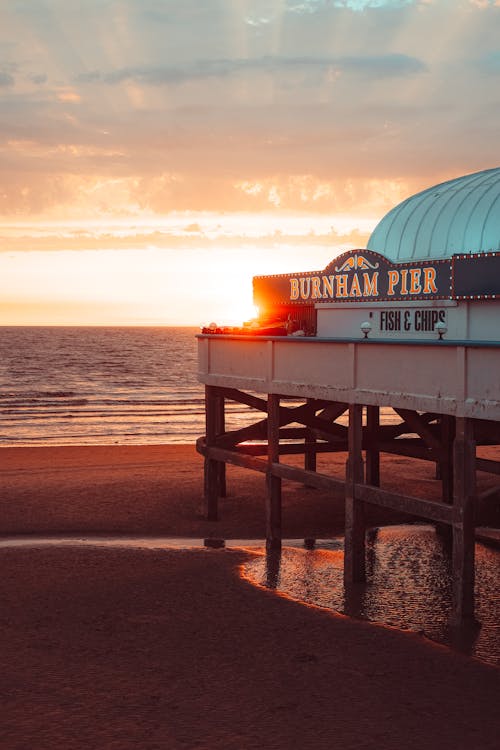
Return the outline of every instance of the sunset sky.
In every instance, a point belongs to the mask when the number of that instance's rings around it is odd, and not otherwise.
[[[0,324],[151,324],[166,325],[240,322],[251,314],[251,277],[256,274],[321,269],[340,251],[365,245],[372,228],[392,206],[418,190],[460,175],[499,165],[500,57],[500,0],[84,0],[0,0]]]

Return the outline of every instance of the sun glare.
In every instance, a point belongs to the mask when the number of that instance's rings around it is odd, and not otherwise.
[[[3,292],[0,298],[0,325],[207,325],[211,322],[232,327],[257,316],[252,297],[252,276],[319,269],[347,247],[342,238],[352,240],[348,233],[361,230],[362,223],[347,217],[287,216],[249,215],[179,214],[163,220],[149,221],[149,217],[137,217],[132,225],[116,219],[107,225],[99,220],[83,223],[62,221],[57,225],[49,221],[29,224],[9,224],[3,228],[3,237],[11,249],[0,255],[0,274]]]

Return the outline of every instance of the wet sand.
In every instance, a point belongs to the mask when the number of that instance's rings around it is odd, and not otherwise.
[[[249,584],[238,572],[251,553],[231,550],[183,551],[51,547],[0,549],[3,574],[0,578],[1,704],[0,747],[4,750],[23,748],[174,748],[364,748],[376,750],[408,748],[497,748],[500,728],[498,709],[500,671],[411,634],[356,621],[305,606]],[[264,477],[231,467],[228,472],[229,496],[221,502],[221,521],[211,525],[202,516],[202,460],[190,446],[6,449],[0,450],[0,527],[3,535],[64,533],[247,538],[264,536]],[[330,536],[343,530],[343,498],[286,483],[284,497],[284,535],[289,537]],[[383,484],[409,490],[408,460],[397,457],[384,463]],[[424,472],[413,492],[437,498],[440,492],[430,464],[422,464]],[[328,471],[341,471],[345,456],[330,458]],[[488,475],[479,475],[484,487],[493,481]],[[385,520],[374,512],[372,523]]]

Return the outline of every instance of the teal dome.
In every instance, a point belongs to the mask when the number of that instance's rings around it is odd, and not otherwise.
[[[457,178],[437,185],[410,197],[394,208],[381,220],[374,230],[367,244],[368,249],[382,254],[394,262],[448,258],[455,254],[500,251],[500,166]]]

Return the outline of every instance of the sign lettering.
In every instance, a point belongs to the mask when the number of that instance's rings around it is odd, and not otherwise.
[[[437,270],[435,266],[426,266],[397,269],[389,268],[380,268],[380,262],[373,263],[366,257],[367,254],[351,256],[343,263],[335,267],[336,274],[293,276],[289,278],[290,290],[289,301],[301,300],[306,301],[362,299],[376,299],[381,296],[379,289],[385,289],[385,297],[430,297],[438,294],[437,279]],[[361,272],[357,269],[369,269]]]
[[[446,310],[433,308],[409,309],[394,308],[379,311],[379,327],[380,331],[391,332],[431,332],[435,330],[436,323],[441,322],[446,322]]]

